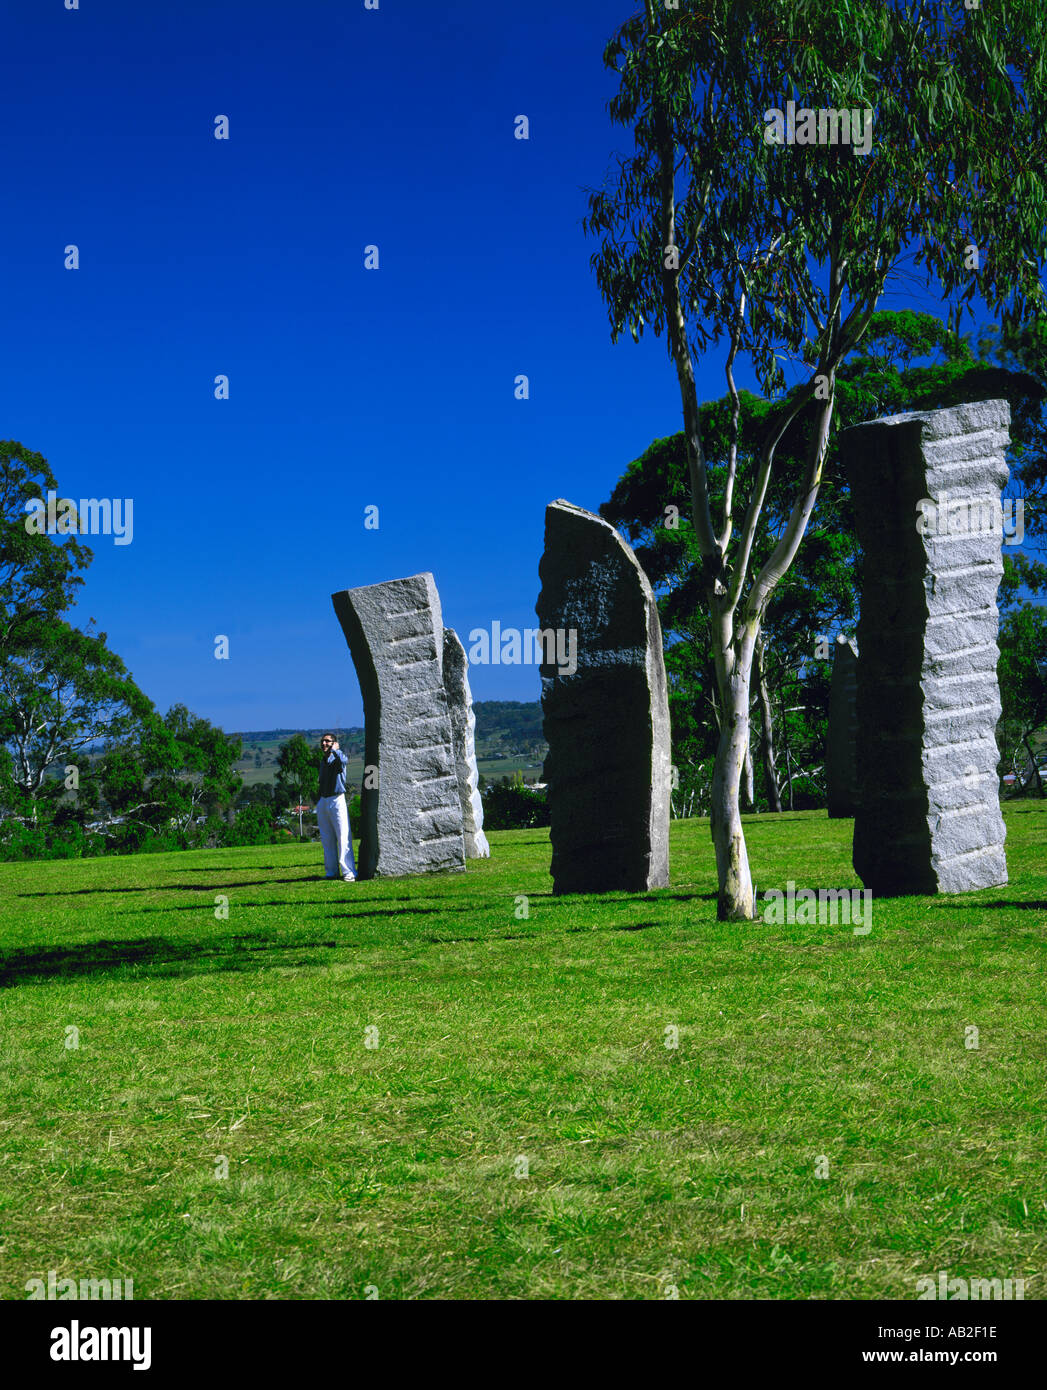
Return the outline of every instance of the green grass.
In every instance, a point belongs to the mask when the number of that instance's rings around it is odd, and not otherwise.
[[[1047,914],[1047,814],[1029,804],[1008,809],[1010,886],[967,896],[876,901],[871,934],[859,938],[846,926],[717,924],[709,828],[701,821],[674,823],[672,888],[655,894],[552,899],[545,831],[492,833],[492,858],[463,874],[355,884],[319,881],[319,848],[298,845],[0,867],[0,1157],[0,1296],[21,1299],[31,1277],[133,1277],[136,1298],[361,1298],[372,1284],[383,1298],[661,1298],[672,1284],[683,1298],[912,1298],[921,1275],[1025,1278],[1027,1298],[1042,1298],[1046,1227],[1044,925]],[[747,820],[750,854],[760,887],[853,885],[849,823],[800,813]],[[228,921],[214,918],[216,894],[229,897]],[[667,1025],[679,1028],[679,1048],[665,1047]],[[529,918],[516,918],[518,894],[529,897]],[[964,1046],[968,1026],[979,1028],[979,1049]],[[229,1178],[215,1178],[218,1155],[228,1158]]]

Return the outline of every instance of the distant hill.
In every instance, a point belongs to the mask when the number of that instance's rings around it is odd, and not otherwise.
[[[314,729],[288,728],[249,732],[235,731],[233,736],[241,738],[244,748],[273,746],[277,747],[288,740],[296,734],[300,734],[309,742],[318,745],[323,734],[329,731],[335,732],[341,747],[347,752],[358,744],[362,754],[364,743],[364,732],[362,728],[339,729],[332,725]]]
[[[473,707],[476,719],[475,739],[478,756],[487,758],[536,752],[538,757],[544,757],[547,748],[542,727],[542,712],[539,702],[491,701],[479,701]]]
[[[542,714],[539,702],[481,701],[473,705],[476,721],[475,739],[478,759],[487,761],[518,757],[532,758],[540,762],[547,750],[542,730]],[[340,745],[350,759],[364,759],[364,730],[360,728],[338,729],[336,725],[308,729],[282,728],[258,731],[235,731],[243,743],[244,755],[235,766],[242,772],[250,769],[269,780],[274,774],[279,746],[297,733],[303,735],[309,744],[316,746],[324,732],[331,728],[337,734]]]

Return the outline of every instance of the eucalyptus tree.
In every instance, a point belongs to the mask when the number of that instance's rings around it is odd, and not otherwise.
[[[65,784],[70,790],[78,785],[79,767],[102,744],[117,743],[132,737],[151,708],[151,703],[137,687],[120,657],[108,647],[106,633],[95,631],[91,622],[84,632],[57,618],[38,622],[31,638],[23,634],[15,651],[3,654],[0,664],[0,746],[5,752],[0,780],[0,801],[26,809],[35,820],[37,803],[59,790],[55,783],[48,784],[48,771],[58,764],[71,764],[77,775]]]
[[[34,498],[46,498],[49,490],[57,490],[57,482],[45,458],[17,442],[0,440],[0,660],[74,603],[74,590],[84,582],[80,574],[91,561],[92,551],[73,535],[59,540],[27,531],[25,503]]]
[[[860,341],[890,280],[913,264],[940,292],[955,328],[975,295],[1009,327],[1026,321],[1044,303],[1040,272],[1047,246],[1045,36],[1039,0],[1003,0],[972,10],[961,0],[812,0],[799,5],[776,0],[645,0],[644,10],[618,27],[603,56],[620,81],[610,118],[632,132],[634,150],[620,157],[604,188],[590,193],[585,229],[601,243],[591,259],[615,339],[628,328],[637,341],[646,327],[665,336],[681,397],[699,585],[710,623],[722,719],[710,807],[722,919],[754,917],[752,882],[739,808],[739,783],[749,743],[750,682],[767,605],[795,559],[817,501],[832,423],[838,367]],[[720,346],[734,412],[723,497],[714,517],[692,355]],[[808,409],[814,415],[787,519],[770,553],[756,568],[754,545],[779,445],[793,422]],[[739,359],[749,363],[763,394],[777,403],[761,441],[747,496],[736,498],[739,401],[734,372]]]
[[[849,490],[839,449],[839,431],[868,419],[907,410],[929,410],[985,398],[1004,397],[1010,402],[1012,486],[1026,495],[1025,539],[1035,539],[1036,514],[1028,515],[1028,472],[1042,472],[1045,388],[1030,372],[974,356],[969,342],[934,315],[906,310],[875,313],[858,348],[841,364],[837,374],[833,427],[820,485],[818,507],[794,561],[767,607],[754,660],[751,764],[763,762],[763,788],[770,810],[782,810],[778,782],[804,776],[810,788],[813,762],[823,762],[829,682],[813,678],[830,645],[817,636],[853,630],[858,615],[860,563]],[[688,467],[684,434],[680,432],[653,443],[628,466],[599,512],[628,538],[658,597],[666,659],[673,738],[673,764],[680,777],[673,805],[707,811],[707,766],[713,761],[721,722],[708,617],[699,588],[694,530],[679,521],[688,509]],[[818,414],[813,402],[794,421],[780,443],[754,543],[752,563],[757,570],[764,564],[789,517],[794,480],[802,468],[808,433]],[[733,402],[726,396],[700,406],[701,432],[713,514],[722,508]],[[740,389],[736,487],[751,491],[753,464],[773,403]],[[776,751],[775,725],[781,720],[784,744]],[[798,750],[800,773],[792,771]]]

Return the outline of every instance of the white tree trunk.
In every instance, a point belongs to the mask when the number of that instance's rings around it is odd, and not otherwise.
[[[712,787],[711,826],[718,870],[718,919],[723,920],[752,920],[754,916],[753,888],[740,812],[739,796],[742,773],[749,745],[750,678],[753,649],[751,641],[744,643],[731,676],[723,691],[723,719]]]
[[[782,809],[779,791],[774,740],[773,714],[769,692],[766,684],[763,645],[761,638],[756,650],[757,678],[757,690],[761,716],[764,765],[771,810],[780,813]]]
[[[751,744],[746,746],[743,768],[743,779],[742,786],[745,806],[746,810],[753,810],[755,798],[754,787],[754,771]]]

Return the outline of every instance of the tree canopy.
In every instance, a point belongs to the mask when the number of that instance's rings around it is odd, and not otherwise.
[[[889,280],[919,269],[944,299],[954,331],[976,295],[1011,333],[1044,306],[1040,272],[1047,247],[1045,32],[1034,0],[999,0],[990,11],[967,10],[961,0],[920,0],[911,4],[847,0],[791,6],[776,0],[682,0],[671,8],[646,0],[644,10],[620,26],[605,50],[605,62],[620,79],[610,118],[631,131],[633,151],[617,157],[607,186],[590,194],[586,230],[600,242],[591,259],[615,340],[627,327],[637,341],[647,326],[665,337],[680,391],[698,582],[710,625],[721,721],[711,806],[721,917],[751,918],[752,882],[738,808],[738,786],[748,754],[750,681],[769,601],[793,563],[814,512],[826,464],[841,365],[866,335]],[[731,412],[722,491],[703,434],[692,355],[722,345]],[[759,554],[761,512],[775,503],[774,474],[779,448],[794,425],[806,433],[803,467],[786,494],[785,518],[767,554]],[[747,485],[741,474],[743,408],[733,372],[740,353],[771,402]],[[786,147],[782,111],[799,107],[794,143]],[[841,139],[848,111],[854,144]]]

